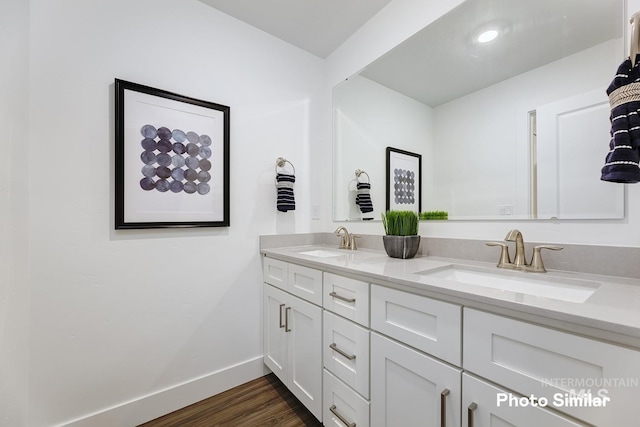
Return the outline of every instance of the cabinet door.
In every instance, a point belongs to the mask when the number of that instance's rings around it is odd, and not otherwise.
[[[512,426],[525,427],[569,427],[586,426],[549,411],[540,407],[518,405],[514,403],[522,396],[512,394],[465,373],[463,377],[462,391],[463,389],[462,417],[464,426],[483,427],[508,427]],[[512,398],[510,403],[506,399]]]
[[[390,340],[375,333],[371,333],[371,426],[434,426],[460,426],[461,382],[461,371],[408,347]]]
[[[286,371],[287,363],[288,346],[284,320],[285,312],[291,297],[284,292],[266,283],[263,287],[263,302],[264,306],[263,311],[263,340],[264,362],[276,375],[282,381],[286,384],[288,380]]]
[[[296,297],[291,297],[291,307],[285,308],[285,321],[289,346],[288,362],[290,373],[290,382],[288,386],[294,395],[320,420],[322,419],[322,408],[321,404],[322,396],[322,309]]]

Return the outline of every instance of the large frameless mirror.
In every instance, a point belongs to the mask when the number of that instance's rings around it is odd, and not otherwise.
[[[615,219],[624,217],[624,185],[600,181],[600,172],[608,149],[610,125],[608,100],[605,91],[624,56],[624,0],[468,0],[463,3],[335,88],[333,92],[334,136],[333,220],[360,220],[365,216],[356,202],[358,177],[356,171],[365,171],[374,210],[365,217],[378,219],[385,208],[387,188],[385,173],[385,149],[389,147],[422,155],[422,211],[447,211],[449,219]]]

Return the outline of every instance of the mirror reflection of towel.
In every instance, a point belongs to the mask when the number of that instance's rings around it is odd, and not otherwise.
[[[281,173],[277,173],[276,177],[277,199],[277,211],[286,212],[291,210],[295,210],[295,200],[293,187],[295,182],[295,176],[290,174]]]
[[[371,189],[370,183],[358,182],[357,185],[358,193],[356,196],[356,204],[360,207],[360,211],[364,213],[373,212],[373,206],[372,201],[370,195],[370,187]]]

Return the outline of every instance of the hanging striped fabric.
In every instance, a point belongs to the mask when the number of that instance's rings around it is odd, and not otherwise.
[[[276,177],[277,199],[277,211],[286,212],[291,210],[295,210],[295,202],[294,191],[295,175],[283,173],[277,173]]]
[[[371,186],[370,183],[358,182],[357,185],[357,190],[358,190],[355,203],[359,206],[361,212],[364,213],[373,212],[373,206],[372,201],[370,195],[370,190]]]

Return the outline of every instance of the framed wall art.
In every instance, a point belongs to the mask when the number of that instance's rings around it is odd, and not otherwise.
[[[386,147],[386,210],[410,210],[419,213],[421,209],[421,180],[422,170],[421,155],[390,147]]]
[[[122,80],[115,79],[115,229],[128,229],[184,227],[229,227],[229,107]]]

